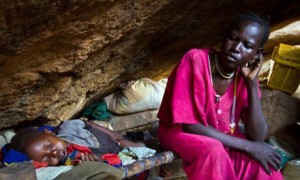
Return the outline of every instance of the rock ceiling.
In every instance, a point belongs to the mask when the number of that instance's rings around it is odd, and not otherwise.
[[[272,52],[274,46],[281,42],[300,45],[299,24],[290,24],[300,20],[300,1],[292,0],[274,0],[270,1],[252,0],[245,1],[233,0],[217,0],[213,1],[205,0],[76,0],[59,0],[53,1],[37,0],[21,1],[1,0],[0,5],[0,76],[1,80],[0,89],[0,128],[12,126],[24,121],[41,120],[55,121],[69,119],[77,116],[83,108],[115,90],[120,83],[130,79],[135,79],[143,77],[156,78],[167,76],[170,70],[187,49],[195,47],[218,47],[220,41],[229,21],[236,15],[248,11],[253,11],[270,15],[273,34],[265,49],[266,56]],[[293,26],[294,31],[279,33],[280,29],[288,25]]]

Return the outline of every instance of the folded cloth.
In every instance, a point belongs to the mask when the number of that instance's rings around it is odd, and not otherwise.
[[[153,156],[156,152],[155,150],[145,147],[126,147],[128,148],[124,148],[118,155],[119,156],[121,160],[123,165],[126,165],[131,163],[135,161],[136,160],[141,160],[148,157]]]
[[[101,157],[104,161],[105,162],[110,165],[113,165],[115,167],[121,166],[122,165],[121,160],[117,154],[105,154],[101,156]]]
[[[112,114],[108,111],[106,103],[102,101],[103,102],[96,103],[91,105],[83,112],[82,116],[89,119],[90,120],[108,120],[106,119],[112,116]]]
[[[92,151],[87,147],[71,144],[70,144],[67,149],[68,156],[65,157],[61,162],[62,164],[67,165],[77,165],[80,163],[81,157],[84,154],[92,154]],[[101,156],[101,157],[104,161],[106,163],[114,166],[117,167],[121,165],[122,165],[121,160],[117,154],[110,154],[108,153]]]
[[[76,165],[80,163],[81,157],[83,153],[80,152],[76,150],[73,151],[61,161],[63,163],[61,164],[68,165]]]
[[[16,133],[12,130],[7,130],[9,131],[6,131],[3,135],[7,143],[10,143],[12,138],[15,134]]]
[[[40,168],[35,170],[37,178],[37,180],[52,180],[62,173],[66,172],[72,169],[75,166],[52,166],[50,167],[46,167]]]
[[[87,147],[78,145],[70,144],[67,149],[67,151],[68,155],[61,161],[62,164],[67,165],[76,165],[80,163],[81,157],[84,154],[92,154],[92,151]]]
[[[145,147],[128,147],[126,148],[125,148],[121,151],[124,153],[132,154],[133,153],[135,157],[136,157],[140,160],[144,158],[146,158],[154,155],[156,152],[155,150]]]
[[[14,130],[10,130],[12,129],[8,130],[3,131],[5,132],[0,132],[1,136],[0,134],[0,148],[2,148],[5,144],[10,143],[10,142],[12,138],[15,134]]]
[[[2,148],[5,144],[6,146],[7,142],[4,136],[2,135],[0,135],[0,148]]]
[[[119,154],[118,152],[118,155],[122,162],[122,165],[127,165],[132,163],[136,161],[138,159],[134,157],[131,156],[133,155],[129,155],[125,153],[120,152]]]

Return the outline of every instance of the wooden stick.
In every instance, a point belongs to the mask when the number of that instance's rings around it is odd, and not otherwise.
[[[165,151],[167,152],[162,152],[155,155],[151,157],[146,158],[142,160],[138,160],[130,164],[119,167],[117,167],[123,171],[123,178],[129,177],[142,172],[146,170],[148,170],[156,166],[160,166],[160,165],[172,162],[174,159],[178,157],[174,152],[170,151]]]

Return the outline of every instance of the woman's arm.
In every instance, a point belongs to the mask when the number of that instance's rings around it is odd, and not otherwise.
[[[211,137],[218,140],[222,142],[223,145],[228,147],[236,149],[247,152],[250,152],[252,147],[253,147],[253,142],[248,140],[243,139],[228,135],[221,132],[210,126],[207,126],[207,127],[201,124],[183,124],[182,126],[182,130],[185,132],[193,134],[197,134],[206,136]]]
[[[268,129],[267,124],[262,111],[261,105],[258,94],[258,86],[257,77],[261,67],[262,54],[259,55],[259,59],[258,61],[254,61],[251,66],[247,64],[243,67],[242,68],[242,72],[247,89],[248,97],[248,106],[247,110],[246,115],[247,120],[243,121],[245,122],[245,131],[248,138],[254,141],[263,141],[265,140]]]
[[[245,125],[245,130],[246,136],[250,139],[254,141],[264,141],[266,137],[268,129],[268,127],[262,111],[261,105],[258,94],[258,83],[256,82],[248,82],[247,88],[248,96],[248,106],[247,110],[246,115],[247,120],[244,121]]]

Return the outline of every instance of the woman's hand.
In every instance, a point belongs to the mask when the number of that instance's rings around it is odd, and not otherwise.
[[[89,161],[96,161],[100,162],[103,161],[102,158],[96,155],[92,154],[81,154],[81,157],[80,162]]]
[[[278,152],[276,152],[273,147],[264,142],[251,142],[250,146],[249,151],[247,151],[249,155],[253,157],[255,159],[264,167],[265,171],[269,174],[271,174],[271,171],[269,165],[271,165],[276,171],[280,170],[281,156]]]
[[[241,72],[242,70],[242,73],[246,80],[249,80],[254,82],[255,81],[256,81],[258,74],[261,68],[261,63],[259,63],[263,60],[263,56],[262,53],[260,53],[258,58],[255,61],[254,59],[251,65],[248,63],[242,67]]]

